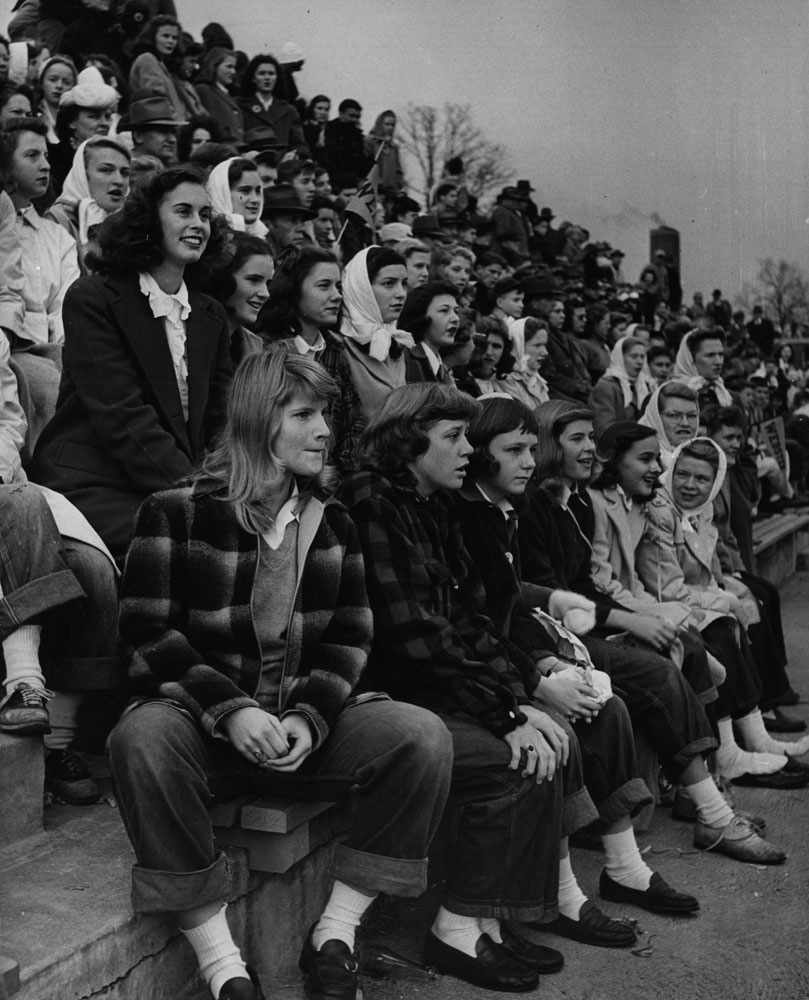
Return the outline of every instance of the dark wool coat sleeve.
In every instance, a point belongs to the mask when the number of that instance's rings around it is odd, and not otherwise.
[[[525,720],[517,706],[528,701],[518,673],[510,663],[503,645],[495,638],[493,623],[482,613],[484,593],[478,577],[472,574],[462,582],[452,576],[443,553],[408,518],[408,500],[403,492],[400,503],[367,491],[358,502],[351,502],[351,480],[343,496],[359,532],[365,560],[369,595],[374,617],[374,640],[369,668],[370,677],[393,696],[438,710],[467,712],[498,736],[508,733]],[[464,551],[466,566],[471,570],[471,561]]]

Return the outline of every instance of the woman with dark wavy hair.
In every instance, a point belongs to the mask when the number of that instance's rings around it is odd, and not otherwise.
[[[274,262],[267,244],[260,238],[247,233],[237,232],[231,235],[222,266],[217,269],[207,287],[208,293],[225,307],[230,335],[230,351],[234,369],[244,357],[263,349],[263,341],[254,331],[258,315],[269,299],[269,288],[274,272]]]
[[[306,144],[302,127],[298,113],[292,105],[276,96],[274,92],[280,76],[280,66],[275,57],[269,54],[260,54],[251,59],[244,73],[240,103],[246,132],[257,127],[270,127],[275,134],[275,141],[279,146],[295,148]]]
[[[81,278],[70,287],[63,306],[65,337],[62,380],[56,412],[39,440],[31,472],[34,480],[67,496],[81,510],[118,559],[123,555],[135,511],[145,497],[189,475],[211,437],[231,372],[228,325],[222,306],[197,290],[225,248],[226,224],[213,218],[201,173],[191,167],[175,166],[156,174],[131,193],[122,210],[108,217],[98,228],[98,250],[88,255],[88,265],[95,273]]]
[[[332,251],[310,246],[298,249],[290,249],[280,257],[270,291],[270,305],[259,321],[260,332],[269,341],[287,340],[299,354],[312,357],[322,365],[338,385],[339,393],[332,402],[329,413],[331,433],[331,460],[342,476],[356,470],[360,436],[366,423],[358,392],[352,379],[342,339],[335,332],[339,326],[342,300],[340,267]]]

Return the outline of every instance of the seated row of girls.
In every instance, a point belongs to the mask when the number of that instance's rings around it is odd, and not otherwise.
[[[669,599],[674,589],[664,575],[662,562],[667,544],[675,545],[673,539],[659,542],[659,533],[651,528],[652,510],[669,503],[668,498],[656,496],[660,471],[659,446],[655,432],[641,424],[626,422],[609,427],[598,444],[603,465],[589,491],[594,515],[592,570],[596,587],[626,607],[641,610],[677,628],[696,624],[708,649],[726,670],[726,679],[717,685],[717,713],[720,745],[715,756],[719,773],[734,780],[749,775],[772,774],[785,768],[792,772],[785,780],[785,787],[796,787],[809,778],[800,765],[789,766],[787,757],[805,752],[801,744],[779,744],[766,733],[758,704],[762,690],[745,635],[735,633],[722,615],[716,618],[684,599]],[[653,547],[662,549],[653,580],[648,570],[645,582],[639,571],[639,553]],[[739,749],[733,729],[738,730],[748,751]],[[715,533],[708,554],[709,566],[715,549]],[[712,505],[707,517],[712,528]],[[685,559],[684,550],[678,550],[677,557]]]
[[[446,438],[446,424],[464,426],[477,407],[467,396],[439,386],[401,388],[391,395],[364,433],[366,471],[350,477],[342,492],[347,509],[329,499],[324,474],[329,429],[324,416],[337,386],[318,364],[286,345],[247,356],[232,379],[222,435],[187,486],[156,493],[140,509],[124,570],[120,624],[137,698],[111,738],[111,760],[123,818],[137,857],[132,896],[137,911],[174,911],[214,997],[256,1000],[264,994],[231,937],[224,910],[230,887],[225,860],[214,844],[206,807],[211,797],[251,789],[354,802],[348,840],[335,851],[331,899],[302,946],[301,963],[313,998],[353,997],[356,992],[355,928],[379,891],[418,896],[426,887],[426,853],[449,793],[463,806],[444,902],[426,942],[427,960],[469,982],[514,991],[535,988],[539,971],[561,966],[560,954],[531,940],[531,925],[555,917],[562,822],[577,826],[598,816],[581,781],[581,762],[563,729],[531,704],[517,670],[484,616],[482,588],[456,533],[443,545],[449,512],[440,492],[460,484],[467,445],[462,433]]]
[[[587,649],[567,628],[543,615],[539,623],[534,618],[539,588],[522,580],[518,540],[519,517],[514,505],[519,502],[536,467],[537,421],[531,410],[505,393],[481,397],[479,410],[470,423],[468,438],[473,450],[464,483],[456,493],[453,512],[459,520],[464,546],[483,576],[487,611],[500,635],[509,641],[516,662],[524,666],[525,687],[543,709],[570,721],[582,751],[585,782],[600,813],[595,829],[601,836],[606,856],[606,867],[601,876],[600,891],[604,898],[670,913],[686,913],[697,909],[697,901],[668,888],[660,877],[650,871],[637,852],[631,820],[650,799],[648,789],[638,775],[631,719],[621,696],[612,693],[608,673],[593,670]],[[595,624],[595,609],[585,600],[587,606],[591,626]],[[592,938],[582,926],[580,940],[603,943]]]
[[[721,446],[727,458],[727,473],[714,499],[714,522],[719,530],[717,553],[721,565],[723,587],[745,602],[750,609],[747,625],[754,660],[762,686],[762,695],[759,703],[768,726],[783,731],[801,731],[800,720],[791,720],[780,711],[779,705],[789,703],[794,695],[787,674],[787,662],[780,608],[780,600],[777,588],[748,569],[752,555],[751,540],[747,538],[749,527],[749,508],[744,502],[744,483],[749,481],[750,462],[742,449],[746,434],[744,415],[739,408],[710,406],[701,415],[697,392],[681,382],[671,381],[661,385],[650,397],[640,423],[655,430],[660,444],[660,461],[664,471],[670,467],[674,448],[695,438],[702,422],[707,434]],[[744,531],[743,544],[738,543],[738,531]],[[743,557],[749,552],[748,562]]]
[[[570,590],[592,598],[596,608],[596,627],[582,638],[596,665],[607,664],[614,690],[624,699],[635,727],[653,747],[670,779],[684,787],[696,810],[695,842],[702,847],[710,846],[740,860],[755,863],[758,858],[782,862],[784,853],[763,841],[745,817],[735,814],[712,781],[704,758],[718,746],[701,701],[715,695],[703,654],[702,669],[696,669],[698,646],[690,659],[689,680],[668,657],[678,631],[646,606],[625,607],[610,594],[597,590],[591,572],[595,528],[592,496],[587,488],[592,478],[596,454],[591,412],[564,401],[552,401],[538,409],[539,437],[537,485],[529,487],[520,510],[519,545],[523,579],[542,586]],[[747,768],[752,769],[756,760],[751,753]]]

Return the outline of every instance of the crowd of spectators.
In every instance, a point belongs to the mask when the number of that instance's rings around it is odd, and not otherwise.
[[[809,785],[809,769],[794,759],[809,748],[770,735],[806,728],[781,710],[798,699],[789,682],[777,591],[754,574],[751,525],[755,518],[809,505],[809,342],[776,327],[763,304],[735,313],[720,290],[684,305],[678,260],[658,249],[633,283],[623,271],[624,253],[537,203],[528,179],[504,187],[488,211],[467,182],[463,157],[452,158],[427,196],[411,196],[396,137],[396,112],[383,108],[365,135],[356,98],[300,94],[296,80],[306,53],[289,41],[276,54],[239,52],[221,24],[207,24],[198,41],[183,29],[172,0],[20,0],[0,44],[0,629],[5,677],[0,732],[44,736],[48,792],[79,806],[100,795],[77,749],[109,753],[125,825],[137,855],[132,896],[139,911],[175,911],[214,998],[247,1000],[263,996],[227,927],[227,864],[214,847],[205,805],[225,772],[229,787],[355,798],[355,821],[334,862],[332,894],[300,957],[312,997],[356,996],[355,928],[378,892],[416,895],[424,889],[426,853],[449,794],[462,806],[459,848],[424,954],[434,966],[476,985],[521,992],[563,961],[538,935],[547,932],[600,946],[631,946],[635,931],[603,914],[578,888],[567,839],[598,837],[606,857],[601,897],[673,914],[694,913],[698,899],[669,885],[640,858],[630,822],[654,797],[638,772],[633,732],[643,732],[676,790],[675,808],[696,820],[695,843],[748,863],[781,864],[786,855],[763,837],[763,821],[735,812],[718,787],[722,778],[781,790]]]

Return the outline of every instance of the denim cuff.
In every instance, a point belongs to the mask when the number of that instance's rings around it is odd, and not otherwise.
[[[336,846],[329,872],[330,876],[366,894],[383,893],[401,897],[418,897],[427,890],[427,859],[399,859],[367,853],[340,844]]]
[[[447,891],[443,904],[450,912],[463,916],[476,917],[488,917],[522,923],[545,923],[554,920],[559,914],[556,900],[551,901],[539,900],[470,900],[461,898]]]
[[[183,911],[211,903],[228,900],[231,888],[231,881],[227,858],[221,853],[209,868],[195,872],[179,873],[147,869],[137,865],[132,868],[132,908],[139,913],[157,913],[169,911]]]
[[[72,572],[66,569],[51,573],[24,584],[8,594],[0,594],[0,641],[4,640],[23,624],[30,623],[37,616],[67,603],[72,600],[81,598],[86,595]]]
[[[713,752],[719,747],[716,738],[706,736],[697,739],[682,748],[675,754],[670,762],[665,762],[668,772],[674,772],[673,776],[677,777],[690,763],[693,759]]]
[[[627,815],[632,819],[646,806],[654,804],[654,798],[645,782],[640,778],[632,778],[616,789],[599,804],[599,821],[597,826],[598,832],[603,832],[613,825],[617,820]]]
[[[563,802],[563,808],[561,836],[566,837],[578,830],[598,820],[599,814],[593,802],[587,789],[583,787],[577,791],[565,796]]]

